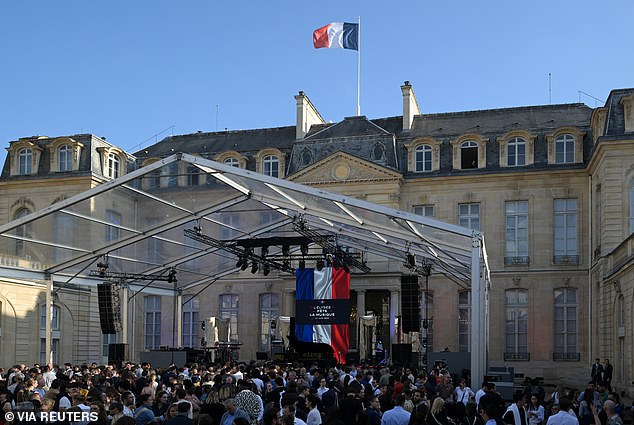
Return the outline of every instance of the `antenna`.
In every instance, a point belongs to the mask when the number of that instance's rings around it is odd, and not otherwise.
[[[548,74],[549,84],[549,104],[552,104],[552,88],[551,73]]]
[[[219,106],[217,103],[216,108],[216,121],[215,130],[218,131],[219,112]]]

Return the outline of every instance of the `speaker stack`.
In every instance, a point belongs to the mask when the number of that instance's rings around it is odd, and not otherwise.
[[[402,330],[404,333],[420,331],[420,315],[419,292],[418,275],[402,275],[401,280],[401,316]]]
[[[97,285],[100,323],[102,334],[115,334],[121,330],[120,306],[119,299],[119,293],[116,286],[111,283],[103,283]]]
[[[129,347],[127,343],[111,343],[108,347],[108,360],[109,364],[116,364],[120,365],[123,362],[129,360]]]

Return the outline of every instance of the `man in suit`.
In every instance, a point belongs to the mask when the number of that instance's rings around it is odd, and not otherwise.
[[[601,363],[599,358],[595,358],[595,362],[592,366],[591,371],[591,379],[595,386],[596,387],[598,383],[602,380],[603,371],[603,366]]]
[[[613,367],[610,362],[606,357],[603,367],[603,381],[607,384],[608,390],[608,391],[612,391],[611,383],[613,371]]]
[[[172,425],[193,425],[193,420],[188,417],[189,409],[189,405],[185,403],[179,403],[177,406],[177,414],[173,419],[168,420],[167,424]]]

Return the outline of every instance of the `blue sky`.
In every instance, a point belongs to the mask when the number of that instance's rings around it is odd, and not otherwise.
[[[312,30],[331,22],[361,20],[361,113],[371,118],[401,115],[401,83],[411,81],[423,113],[432,113],[543,104],[549,104],[548,74],[552,73],[552,103],[583,102],[593,107],[602,104],[579,91],[604,100],[613,88],[634,87],[634,4],[633,0],[589,1],[371,1],[201,1],[121,0],[101,1],[1,1],[0,5],[0,141],[5,148],[15,139],[36,134],[51,136],[94,133],[131,152],[171,134],[295,125],[294,94],[303,89],[326,120],[337,121],[356,112],[356,51],[312,48]]]

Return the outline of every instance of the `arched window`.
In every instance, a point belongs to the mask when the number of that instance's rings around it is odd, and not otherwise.
[[[263,174],[273,177],[279,177],[279,160],[277,156],[273,155],[266,155],[263,159]]]
[[[466,141],[460,144],[461,165],[461,169],[469,169],[478,168],[478,144],[474,141]]]
[[[64,145],[59,148],[58,152],[59,170],[61,172],[72,171],[72,166],[73,150],[72,146],[68,145]]]
[[[385,160],[385,146],[381,143],[376,143],[373,148],[373,159],[378,161]]]
[[[18,156],[19,168],[19,175],[28,175],[32,174],[32,158],[33,154],[32,150],[28,148],[20,149]]]
[[[575,137],[571,134],[563,134],[556,137],[555,142],[555,162],[559,164],[568,163],[575,163]]]
[[[23,225],[16,228],[15,232],[18,239],[15,239],[14,251],[14,255],[18,257],[26,257],[26,244],[24,240],[19,238],[23,238],[27,239],[31,237],[31,225],[32,224],[28,223]],[[24,217],[30,213],[29,209],[22,208],[16,212],[14,216],[14,220],[16,220]]]
[[[432,147],[428,145],[418,145],[415,150],[415,172],[427,172],[432,171]]]
[[[508,142],[507,147],[507,162],[508,166],[521,166],[526,165],[526,142],[523,138],[515,137]]]
[[[271,326],[271,322],[277,320],[280,310],[279,294],[273,293],[265,293],[259,295],[260,323],[260,351],[264,351],[268,352],[270,349],[271,340],[277,339],[279,332],[278,326]]]
[[[119,177],[120,173],[120,161],[118,156],[114,153],[109,153],[107,159],[107,167],[106,172],[106,176],[114,179]]]
[[[187,301],[183,304],[182,313],[182,347],[198,348],[199,344],[199,330],[200,326],[199,317],[199,301],[197,297],[192,297],[189,295],[183,295],[184,301]]]
[[[147,296],[144,300],[144,327],[145,331],[144,336],[144,345],[146,350],[159,348],[161,344],[161,296]]]
[[[577,344],[578,302],[578,292],[576,288],[557,288],[554,292],[554,360],[579,360],[579,356]]]
[[[524,289],[510,289],[505,291],[505,360],[528,360],[528,290]]]
[[[235,167],[239,167],[240,166],[239,161],[237,158],[233,157],[229,157],[224,160],[224,164]]]

